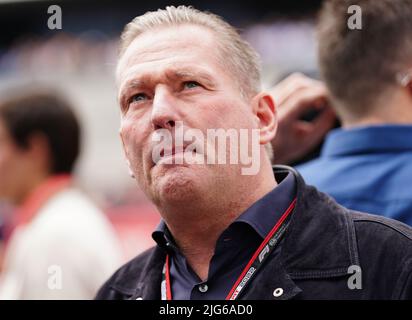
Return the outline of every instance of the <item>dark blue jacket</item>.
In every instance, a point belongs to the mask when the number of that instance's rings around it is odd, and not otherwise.
[[[274,169],[275,175],[291,171],[295,174],[297,182],[297,201],[290,224],[283,238],[280,252],[277,256],[271,255],[239,299],[395,299],[412,299],[412,229],[405,224],[382,217],[351,211],[337,204],[333,199],[311,187],[306,185],[300,175],[291,168],[276,165]],[[157,246],[141,254],[119,269],[102,287],[95,299],[160,299],[162,270],[165,260],[165,252]]]

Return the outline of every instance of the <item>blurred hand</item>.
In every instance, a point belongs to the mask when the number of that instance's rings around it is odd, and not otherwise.
[[[329,104],[327,90],[325,86],[322,82],[309,78],[299,73],[294,73],[279,83],[269,91],[273,98],[277,109],[278,119],[278,130],[275,138],[272,142],[274,153],[274,162],[278,164],[288,164],[301,158],[313,150],[333,127],[335,123],[336,117],[335,113]],[[311,121],[302,120],[302,116],[313,110],[320,111],[319,115]]]

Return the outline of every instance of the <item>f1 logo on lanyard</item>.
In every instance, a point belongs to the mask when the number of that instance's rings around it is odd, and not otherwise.
[[[291,214],[296,204],[296,197],[269,233],[255,252],[235,283],[226,298],[226,300],[236,300],[245,288],[273,251],[290,223]],[[161,300],[172,300],[171,284],[170,277],[170,259],[168,254],[162,271],[161,294]]]

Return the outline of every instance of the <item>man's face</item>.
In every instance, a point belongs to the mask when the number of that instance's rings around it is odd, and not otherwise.
[[[204,164],[167,164],[161,161],[156,163],[152,158],[152,152],[154,147],[153,136],[156,130],[165,129],[170,131],[175,137],[177,125],[182,122],[186,129],[199,129],[206,136],[207,129],[251,129],[257,127],[256,119],[253,115],[251,105],[241,95],[233,75],[224,67],[219,59],[218,48],[214,34],[206,29],[196,26],[183,25],[165,28],[161,28],[146,32],[135,39],[120,60],[118,68],[119,98],[121,109],[121,123],[120,132],[124,148],[130,167],[143,191],[156,203],[184,202],[196,193],[205,195],[228,185],[240,175],[239,166],[234,165]],[[174,160],[185,155],[176,149],[170,157]],[[194,156],[201,156],[202,151],[198,149]]]
[[[14,202],[18,201],[21,195],[22,186],[22,182],[25,178],[25,170],[24,166],[25,160],[24,151],[17,146],[11,137],[2,119],[0,119],[0,200],[6,200]]]

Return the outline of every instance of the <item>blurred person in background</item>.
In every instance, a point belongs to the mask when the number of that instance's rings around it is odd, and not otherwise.
[[[273,88],[272,93],[279,110],[279,134],[273,142],[276,163],[290,163],[305,154],[323,138],[333,125],[335,111],[343,127],[328,133],[319,158],[296,167],[307,182],[332,196],[341,204],[352,209],[383,215],[412,225],[412,195],[409,187],[412,180],[412,1],[396,0],[329,0],[324,3],[318,23],[318,56],[323,83],[299,74],[292,75]],[[348,7],[352,5],[358,5],[362,11],[362,26],[360,30],[351,30],[348,26]],[[302,115],[313,109],[318,110],[320,115],[311,122],[301,121]]]
[[[91,299],[104,280],[120,263],[118,243],[110,224],[101,211],[81,192],[73,186],[72,171],[80,149],[80,128],[77,118],[68,103],[60,97],[43,90],[27,90],[23,87],[19,92],[0,102],[0,198],[16,206],[13,216],[12,229],[7,245],[0,278],[0,299]]]

